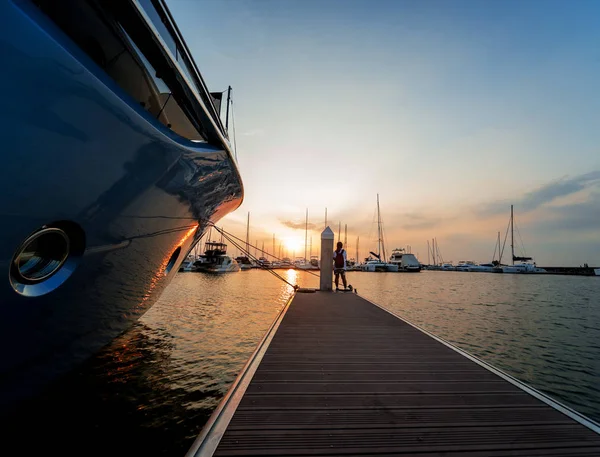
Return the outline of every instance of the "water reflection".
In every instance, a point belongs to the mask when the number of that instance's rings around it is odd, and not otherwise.
[[[97,453],[144,455],[183,455],[194,439],[292,292],[291,287],[265,271],[251,270],[226,275],[178,274],[156,305],[143,316],[133,330],[124,335],[76,374],[63,380],[9,424],[6,435],[24,441],[32,433],[41,434],[33,445],[41,453],[60,448],[62,456],[79,454],[81,450],[71,436],[78,436],[95,446]],[[349,273],[348,278],[361,294],[492,363],[539,389],[547,392],[593,418],[600,419],[600,391],[598,387],[600,343],[600,318],[598,282],[593,278],[525,276],[446,272],[424,272],[419,274]],[[278,271],[289,282],[304,287],[318,287],[318,277],[302,271]]]

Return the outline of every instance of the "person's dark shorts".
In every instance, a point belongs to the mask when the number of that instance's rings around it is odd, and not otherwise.
[[[336,275],[340,275],[345,276],[345,269],[341,268],[335,268],[334,270],[334,274]]]

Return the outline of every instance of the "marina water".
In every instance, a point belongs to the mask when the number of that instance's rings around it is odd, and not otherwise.
[[[220,276],[191,273],[179,273],[159,301],[136,325],[78,371],[57,383],[40,398],[23,407],[7,427],[7,435],[20,442],[27,440],[29,451],[60,450],[63,455],[80,454],[82,442],[90,446],[92,454],[167,455],[183,456],[292,292],[292,288],[266,271],[252,270]],[[506,275],[475,273],[425,271],[417,274],[348,272],[349,281],[360,294],[507,372],[598,421],[600,416],[600,280],[596,278],[544,275]],[[281,269],[278,273],[291,283],[306,287],[317,287],[319,278],[307,272]]]

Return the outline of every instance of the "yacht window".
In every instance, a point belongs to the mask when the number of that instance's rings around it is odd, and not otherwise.
[[[154,90],[154,97],[148,99],[148,105],[146,105],[144,99],[138,98],[146,108],[152,114],[165,125],[183,137],[193,140],[202,140],[203,138],[184,112],[163,80],[157,76],[157,72],[154,68],[127,34],[123,31],[131,46],[135,51],[138,57],[145,68],[147,76]]]
[[[166,23],[162,19],[158,13],[156,9],[152,0],[138,0],[138,2],[142,7],[148,16],[150,20],[174,56],[177,54],[177,50],[176,41]]]
[[[156,71],[130,37],[114,18],[108,14],[101,14],[88,1],[74,0],[65,0],[58,2],[51,0],[37,0],[36,5],[51,19],[128,94],[154,117],[178,134],[191,140],[203,140],[203,135],[195,126],[163,80],[158,76]]]
[[[200,88],[197,77],[192,65],[189,61],[183,48],[176,34],[171,32],[171,26],[167,18],[162,19],[158,12],[153,0],[138,0],[140,4],[149,17],[161,37],[165,42],[175,58],[181,69],[186,75],[192,85],[202,96],[203,92],[199,90]]]

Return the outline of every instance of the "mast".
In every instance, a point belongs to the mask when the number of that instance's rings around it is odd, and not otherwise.
[[[383,254],[383,262],[386,263],[387,261],[387,257],[385,248],[384,237],[384,233],[383,222],[380,216],[381,226],[381,243]]]
[[[229,112],[230,102],[231,97],[231,93],[232,89],[231,86],[228,86],[227,97],[226,116],[226,130],[228,131]]]
[[[273,243],[273,249],[272,254],[273,252],[273,257],[275,257],[275,234],[273,234],[272,245]]]
[[[510,221],[511,227],[511,243],[512,261],[512,265],[514,265],[514,256],[515,258],[514,251],[514,222],[513,205],[511,205],[511,217]]]
[[[264,239],[262,242],[262,251],[261,256],[264,256],[265,255],[264,248]]]
[[[345,224],[345,230],[344,245],[345,249],[347,246],[347,224]]]
[[[359,254],[359,237],[357,237],[356,248],[356,259],[357,265],[360,261],[358,260],[360,259]]]
[[[305,233],[305,242],[304,257],[305,263],[307,260],[307,247],[308,229],[308,207],[306,210],[306,214]]]
[[[501,252],[500,235],[500,231],[498,231],[498,244],[499,264],[498,266],[502,265],[501,264],[502,255]]]
[[[249,226],[250,216],[250,212],[248,212],[247,221],[246,241],[246,255],[249,255]]]
[[[324,229],[327,228],[327,208],[325,208],[325,225]]]
[[[378,229],[378,253],[379,259],[381,262],[381,233],[380,216],[379,195],[378,193],[377,195],[377,209]]]
[[[427,244],[428,258],[428,265],[432,265],[430,263],[430,251],[429,240],[427,240]]]

